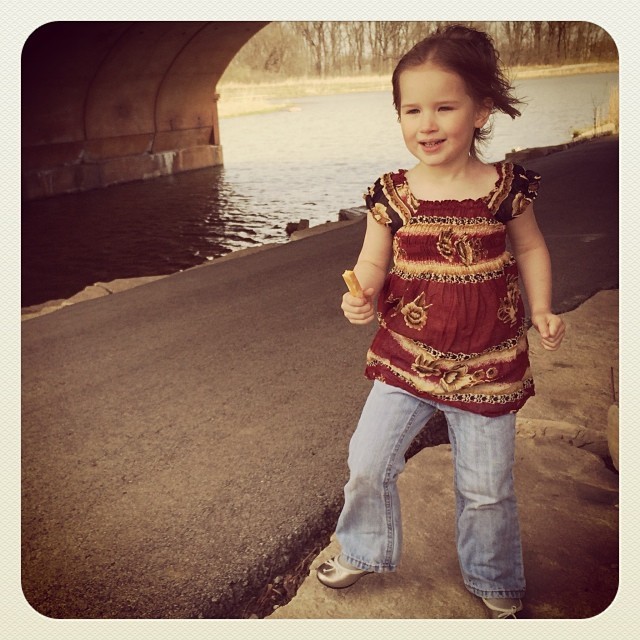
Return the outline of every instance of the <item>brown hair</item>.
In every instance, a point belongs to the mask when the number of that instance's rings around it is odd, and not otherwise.
[[[492,112],[500,111],[514,118],[520,115],[520,111],[514,106],[522,102],[511,94],[513,88],[501,69],[500,57],[489,35],[475,29],[458,25],[454,25],[438,30],[418,43],[401,58],[392,74],[393,100],[399,118],[401,100],[399,82],[401,73],[407,69],[431,62],[459,75],[465,83],[468,93],[477,104],[481,104],[489,98],[493,104]],[[476,128],[470,151],[472,156],[477,157],[477,144],[485,141],[491,133],[491,125],[487,124],[483,129]]]

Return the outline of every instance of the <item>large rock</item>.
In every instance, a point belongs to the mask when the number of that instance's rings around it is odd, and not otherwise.
[[[525,611],[521,617],[538,618],[586,618],[599,614],[607,608],[616,594],[618,570],[618,479],[597,456],[558,440],[541,437],[517,437],[516,483],[519,499],[525,566],[528,585]],[[487,613],[481,601],[466,590],[461,579],[454,543],[454,504],[450,446],[424,449],[411,459],[398,482],[403,507],[404,553],[397,573],[368,576],[348,590],[334,591],[323,587],[315,576],[315,567],[340,550],[335,539],[313,562],[309,575],[292,601],[274,612],[270,618],[387,618],[400,619],[485,618]]]
[[[606,438],[607,412],[613,400],[612,376],[617,376],[618,362],[618,327],[619,321],[618,302],[619,290],[608,290],[599,292],[576,309],[562,315],[567,328],[566,337],[560,349],[554,352],[542,349],[536,329],[531,328],[528,333],[533,373],[536,384],[536,395],[528,401],[519,413],[518,417],[559,421],[598,431]]]
[[[541,348],[535,328],[529,331],[532,365],[538,393],[520,411],[517,423],[516,474],[527,581],[526,611],[520,617],[541,618],[588,618],[604,611],[616,595],[618,580],[618,474],[607,464],[614,426],[607,429],[609,410],[617,388],[618,348],[618,291],[602,291],[573,311],[563,315],[568,333],[561,349],[552,353]],[[275,618],[486,618],[485,606],[463,587],[454,545],[454,505],[450,446],[436,446],[445,436],[445,424],[440,420],[422,432],[410,451],[413,455],[399,479],[406,547],[398,573],[366,577],[351,589],[336,592],[322,586],[315,577],[315,567],[340,550],[335,539],[312,563],[310,573],[293,600],[271,614]]]

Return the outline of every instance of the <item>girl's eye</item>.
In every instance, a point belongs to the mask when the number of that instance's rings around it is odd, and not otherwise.
[[[453,107],[449,106],[442,106],[438,109],[441,111],[449,111],[453,110]]]
[[[419,110],[416,108],[413,108],[406,110],[405,114],[415,114],[419,113]]]

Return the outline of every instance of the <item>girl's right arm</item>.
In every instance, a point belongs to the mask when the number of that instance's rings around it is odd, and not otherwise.
[[[364,291],[365,297],[354,297],[348,292],[343,295],[341,307],[346,318],[353,324],[367,324],[375,318],[375,299],[381,290],[385,280],[392,255],[392,236],[389,228],[379,223],[369,214],[367,218],[367,227],[362,248],[356,264],[353,269]]]

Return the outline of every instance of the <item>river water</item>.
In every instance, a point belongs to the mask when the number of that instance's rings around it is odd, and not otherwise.
[[[313,225],[336,220],[340,209],[361,206],[363,192],[382,172],[415,165],[415,160],[405,149],[389,92],[370,92],[294,99],[292,110],[222,119],[221,134],[225,165],[155,180],[118,185],[110,188],[22,203],[22,306],[73,295],[89,284],[123,278],[174,273],[241,248],[272,242],[286,242],[286,223],[304,218]],[[517,84],[517,95],[528,102],[521,117],[513,120],[499,113],[494,119],[494,133],[483,154],[487,161],[499,161],[512,149],[553,145],[571,140],[573,129],[592,125],[595,107],[606,107],[610,90],[619,83],[616,72],[523,80]]]

